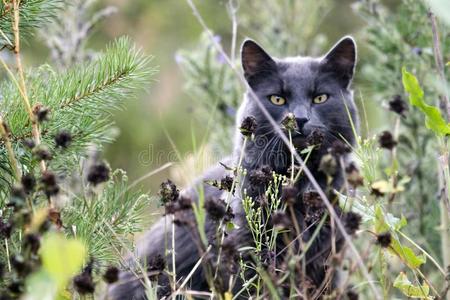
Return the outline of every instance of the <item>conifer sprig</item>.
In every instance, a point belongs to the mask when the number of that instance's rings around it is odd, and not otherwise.
[[[62,73],[53,71],[48,65],[30,71],[25,75],[32,105],[40,105],[49,109],[50,117],[48,121],[41,124],[42,143],[48,145],[52,151],[55,147],[54,138],[60,130],[66,130],[72,134],[73,140],[70,146],[63,150],[66,155],[58,155],[52,163],[52,169],[68,169],[71,165],[66,163],[65,158],[72,154],[83,152],[87,145],[93,143],[100,145],[104,142],[109,142],[112,137],[109,133],[111,122],[110,116],[112,111],[122,106],[124,100],[131,98],[134,92],[148,83],[150,76],[157,71],[149,66],[151,58],[143,55],[127,38],[120,38],[114,42],[94,61],[78,65]],[[21,103],[21,95],[15,85],[9,81],[0,84],[4,99],[9,99],[0,103],[0,109],[11,125],[11,141],[18,146],[22,145],[24,140],[31,137],[30,122],[26,112],[17,108]],[[18,158],[21,163],[25,163],[30,159],[25,154]]]
[[[62,7],[63,1],[59,0],[23,0],[18,3],[19,7],[19,12],[21,21],[19,27],[22,39],[31,34],[32,30],[50,21],[56,14],[58,10]],[[14,17],[13,12],[13,5],[11,1],[0,1],[0,47],[13,47],[14,34],[12,26]]]

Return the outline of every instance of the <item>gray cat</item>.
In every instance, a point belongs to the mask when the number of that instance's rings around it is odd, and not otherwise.
[[[346,159],[349,151],[341,140],[354,145],[355,139],[349,115],[357,127],[357,114],[350,85],[353,77],[356,60],[356,46],[352,37],[344,37],[324,56],[319,58],[297,57],[278,59],[271,57],[255,41],[247,40],[242,44],[241,57],[245,77],[250,87],[276,122],[283,128],[287,116],[294,116],[293,145],[300,150],[319,139],[320,147],[314,150],[308,166],[321,187],[332,198],[332,190],[340,190],[343,183],[343,173],[339,164],[334,165],[332,180],[321,164],[322,158],[328,153]],[[243,137],[239,129],[243,123],[249,122],[254,137],[247,141],[242,165],[248,174],[241,181],[237,194],[244,190],[260,205],[272,173],[289,175],[291,164],[289,151],[256,104],[256,100],[248,91],[238,113],[234,157],[225,160],[219,165],[209,170],[190,188],[181,192],[180,198],[198,200],[197,192],[199,185],[203,187],[206,202],[212,199],[225,198],[224,191],[203,182],[214,180],[219,181],[231,173],[224,165],[235,166],[243,145]],[[168,264],[167,269],[172,270],[171,255],[164,250],[170,247],[172,238],[170,233],[172,217],[166,216],[156,223],[140,242],[135,255],[147,264],[148,277],[158,282],[158,297],[170,295],[171,288],[168,276],[159,271],[164,268],[164,260]],[[336,274],[327,275],[332,243],[331,226],[327,222],[321,229],[305,256],[305,276],[297,276],[307,280],[309,285],[324,294],[333,290]],[[193,217],[191,213],[185,213],[183,222],[178,222],[175,230],[176,276],[181,283],[199,260],[199,247],[191,226],[186,226]],[[297,223],[301,225],[303,241],[308,242],[316,227],[309,219],[311,208],[304,198],[307,192],[309,196],[314,192],[308,179],[302,176],[291,190],[296,200],[293,206]],[[142,276],[125,270],[121,275],[119,282],[109,288],[110,299],[146,299]],[[220,293],[231,289],[234,295],[243,288],[239,277],[239,266],[237,257],[230,254],[232,258],[220,264],[216,288]],[[245,216],[238,196],[231,203],[235,223],[240,226],[226,237],[225,242],[236,248],[252,245],[252,237],[246,225]],[[195,291],[211,291],[205,276],[208,270],[202,266],[197,268],[187,287]],[[217,227],[214,217],[208,214],[206,219],[205,230],[212,246],[213,262],[217,251],[214,239]],[[275,256],[269,251],[262,254],[261,260],[267,264],[268,268],[272,265],[282,266],[285,262],[282,255]],[[343,240],[338,232],[334,232],[335,246],[339,252]],[[251,253],[239,253],[243,259],[251,262],[253,258]],[[277,244],[277,253],[287,245],[281,239]],[[247,271],[244,276],[251,278],[253,272]],[[235,275],[231,287],[229,275]],[[249,297],[248,293],[240,295],[244,299]],[[280,295],[285,291],[281,285]],[[131,265],[135,258],[130,258]],[[159,276],[151,275],[156,272]]]

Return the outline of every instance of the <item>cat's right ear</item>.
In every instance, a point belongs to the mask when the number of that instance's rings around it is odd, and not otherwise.
[[[241,49],[241,61],[244,72],[244,75],[247,80],[251,77],[259,73],[268,72],[273,72],[276,68],[276,64],[274,60],[264,51],[262,47],[252,40],[248,39],[243,42]]]

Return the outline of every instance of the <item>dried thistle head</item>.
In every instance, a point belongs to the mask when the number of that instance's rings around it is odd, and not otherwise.
[[[384,131],[379,135],[378,139],[380,147],[390,150],[392,150],[397,144],[397,140],[396,142],[392,134],[388,131]]]
[[[162,204],[166,204],[170,202],[175,202],[176,200],[179,196],[179,191],[174,183],[169,179],[165,180],[160,186],[159,193],[158,193],[161,198],[161,202]]]
[[[389,247],[392,241],[392,237],[390,233],[391,232],[385,232],[377,235],[377,244],[384,248],[385,248]]]
[[[255,133],[257,126],[256,118],[252,116],[248,116],[244,118],[239,129],[241,133],[244,137],[250,137]]]
[[[406,102],[402,99],[401,95],[395,95],[389,102],[389,110],[396,113],[401,116],[404,117],[406,116],[406,112],[408,111],[408,106]]]
[[[291,131],[297,130],[298,128],[298,127],[295,116],[293,113],[288,113],[284,119],[282,120],[281,124],[284,129]]]

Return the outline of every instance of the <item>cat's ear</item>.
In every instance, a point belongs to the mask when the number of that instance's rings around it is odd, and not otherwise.
[[[356,44],[353,38],[349,36],[345,36],[334,45],[331,49],[324,57],[322,61],[322,70],[328,72],[334,73],[341,82],[347,89],[353,77],[356,63]]]
[[[255,42],[249,39],[248,39],[243,42],[241,49],[241,61],[244,72],[244,75],[247,80],[251,77],[259,73],[268,72],[266,71],[273,72],[276,68],[276,64],[274,60],[264,51],[262,47]]]

